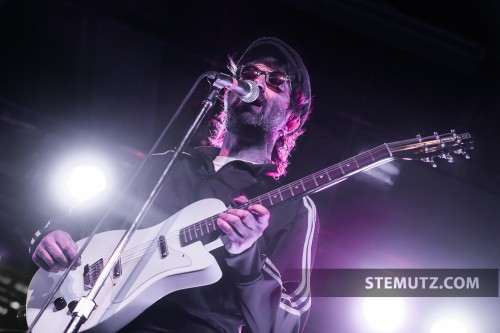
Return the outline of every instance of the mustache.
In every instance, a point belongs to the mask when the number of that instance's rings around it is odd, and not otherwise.
[[[256,106],[260,108],[267,107],[268,103],[264,95],[261,92],[255,101],[248,103],[242,101],[236,94],[229,92],[226,96],[226,103],[229,108],[236,108],[243,107],[247,105]]]

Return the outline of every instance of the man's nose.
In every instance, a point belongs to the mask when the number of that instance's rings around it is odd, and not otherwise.
[[[265,90],[267,86],[266,82],[265,78],[266,79],[265,75],[261,75],[255,79],[255,82],[258,86],[261,92]]]

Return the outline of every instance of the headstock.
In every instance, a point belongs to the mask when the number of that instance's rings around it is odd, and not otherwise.
[[[466,133],[456,134],[454,130],[451,130],[450,133],[439,135],[436,131],[432,136],[422,137],[419,135],[414,139],[407,140],[389,143],[386,145],[394,158],[399,158],[407,160],[421,160],[432,165],[433,167],[437,167],[434,158],[442,158],[451,163],[454,161],[453,154],[458,155],[462,155],[467,159],[471,158],[466,151],[473,149],[473,142],[470,134]]]

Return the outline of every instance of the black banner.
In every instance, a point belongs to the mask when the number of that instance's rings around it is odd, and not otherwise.
[[[498,297],[498,269],[313,269],[311,276],[311,288],[313,297]]]

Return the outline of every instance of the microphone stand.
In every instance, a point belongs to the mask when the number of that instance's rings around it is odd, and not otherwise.
[[[112,271],[122,252],[130,239],[142,222],[147,212],[153,203],[161,188],[164,180],[178,156],[185,148],[206,115],[215,103],[221,87],[211,83],[212,88],[208,96],[203,100],[201,110],[193,123],[186,133],[150,194],[132,223],[122,237],[92,288],[87,295],[81,297],[72,314],[72,318],[63,333],[76,333],[89,317],[96,306],[95,299],[106,280],[108,276]],[[70,265],[66,270],[58,282],[42,308],[26,332],[30,333],[37,322],[50,303],[54,296],[73,267],[109,213],[120,199],[116,199],[113,203],[111,207],[101,219]],[[203,78],[207,77],[215,81],[220,74],[216,72],[206,72],[199,77],[179,107],[172,119],[156,141],[146,158],[141,164],[139,168],[127,185],[122,193],[126,191],[137,176],[149,158],[159,145],[173,121],[177,116]]]

